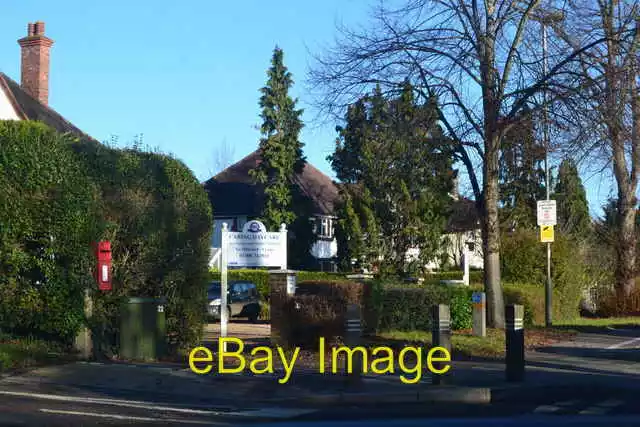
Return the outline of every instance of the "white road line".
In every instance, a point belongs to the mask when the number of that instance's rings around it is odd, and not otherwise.
[[[640,342],[640,337],[638,337],[623,342],[612,345],[606,348],[606,349],[610,350],[625,347],[630,344],[632,344],[636,342]]]
[[[563,407],[573,406],[581,401],[577,400],[569,400],[567,401],[555,402],[554,405],[542,405],[537,407],[533,412],[536,413],[554,413],[558,411]]]
[[[605,414],[614,408],[623,404],[624,402],[619,400],[613,399],[612,399],[599,403],[591,407],[585,409],[579,412],[579,414],[584,415],[601,415]]]
[[[129,416],[113,414],[96,413],[79,411],[51,410],[53,409],[40,409],[41,412],[50,414],[63,415],[69,415],[89,417],[93,417],[114,419],[130,421],[140,421],[153,422],[190,424],[211,425],[210,421],[187,420],[183,419],[160,418]]]
[[[160,411],[175,412],[196,415],[220,415],[227,414],[230,412],[203,410],[165,406],[161,406],[150,402],[97,398],[88,398],[60,395],[20,392],[4,391],[0,390],[0,395],[38,399],[79,403],[117,406]]]

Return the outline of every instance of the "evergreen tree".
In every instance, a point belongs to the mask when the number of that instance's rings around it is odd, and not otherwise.
[[[282,50],[276,46],[267,74],[268,78],[266,85],[262,88],[260,102],[262,123],[259,150],[262,161],[250,172],[257,183],[264,187],[265,199],[259,219],[270,230],[277,230],[282,223],[287,224],[292,238],[289,253],[295,257],[289,257],[294,267],[299,267],[301,263],[309,262],[309,250],[314,238],[312,226],[309,222],[311,207],[299,193],[294,177],[301,172],[306,162],[303,152],[304,145],[298,138],[303,125],[301,118],[303,110],[297,108],[297,99],[290,98],[289,91],[293,84],[292,75],[284,64]]]
[[[532,115],[529,110],[525,109],[518,118],[516,123],[504,137],[502,146],[499,176],[500,180],[501,211],[502,223],[506,228],[532,228],[536,226],[536,219],[537,201],[545,198],[545,172],[544,167],[545,151],[544,146],[536,141],[534,124]]]
[[[577,237],[586,237],[591,229],[591,223],[588,204],[585,189],[582,183],[576,164],[571,159],[566,159],[561,162],[554,194],[557,206],[558,227],[561,232]]]
[[[378,87],[350,108],[345,116],[346,126],[338,129],[339,136],[334,154],[329,159],[338,177],[351,185],[345,187],[349,192],[342,215],[357,215],[360,231],[356,228],[354,218],[340,217],[351,228],[341,227],[340,232],[352,234],[341,237],[349,241],[359,234],[364,241],[364,246],[351,244],[347,246],[348,258],[356,258],[354,251],[363,256],[370,265],[375,264],[380,255],[384,256],[384,270],[396,273],[406,270],[406,253],[409,248],[419,248],[421,262],[425,264],[437,251],[452,186],[451,157],[445,149],[446,141],[437,123],[437,112],[434,99],[419,105],[414,98],[413,86],[406,82],[397,98],[386,100]]]

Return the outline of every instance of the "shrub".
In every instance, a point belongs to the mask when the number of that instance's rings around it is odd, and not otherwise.
[[[505,282],[518,283],[525,283],[532,286],[523,291],[529,299],[532,311],[532,321],[537,324],[544,324],[544,286],[546,282],[546,247],[538,241],[538,236],[534,231],[520,230],[510,234],[504,239],[501,253],[502,269],[502,278]],[[558,320],[571,320],[579,315],[580,302],[584,290],[591,285],[584,258],[584,248],[577,242],[559,234],[552,246],[552,280],[554,291],[554,318]],[[541,311],[539,298],[543,298]],[[540,312],[543,318],[540,322]]]
[[[599,299],[597,315],[603,317],[639,316],[640,316],[640,288],[636,287],[629,296],[621,297],[613,290],[605,294]]]
[[[82,163],[78,161],[71,149],[69,138],[60,135],[44,125],[32,122],[0,121],[0,330],[21,335],[31,334],[39,337],[71,343],[83,322],[83,290],[93,282],[90,271],[93,264],[89,245],[100,233],[97,204],[97,189],[87,177]]]
[[[106,229],[101,237],[111,241],[112,245],[114,291],[107,294],[97,292],[94,296],[94,312],[93,327],[98,329],[101,342],[111,345],[109,350],[115,351],[119,308],[124,299],[131,296],[142,297],[167,297],[165,308],[168,333],[172,339],[172,349],[189,348],[199,340],[204,319],[203,309],[206,299],[205,287],[208,271],[209,244],[212,226],[211,206],[206,193],[191,171],[180,161],[166,155],[134,149],[117,150],[89,141],[76,141],[73,146],[79,158],[83,161],[90,176],[100,189],[100,209],[106,222]]]
[[[317,281],[299,281],[296,296],[288,300],[283,308],[290,329],[285,332],[287,336],[287,342],[291,345],[316,349],[320,337],[324,337],[329,341],[337,339],[344,335],[345,315],[348,304],[355,304],[362,305],[363,293],[363,285],[359,283],[343,281]]]
[[[419,286],[415,285],[410,287],[387,284],[375,283],[367,300],[367,309],[374,322],[373,328],[380,331],[389,330],[398,330],[402,331],[415,330],[421,330],[430,331],[432,327],[431,306],[438,304],[446,304],[450,306],[452,329],[456,330],[472,328],[472,316],[471,289],[466,287],[435,285]]]
[[[232,270],[228,270],[227,277],[229,281],[234,280],[245,280],[256,284],[260,295],[263,300],[267,300],[270,292],[268,280],[269,280],[269,272],[265,269],[234,269]],[[313,280],[344,280],[344,274],[322,272],[306,271],[297,271],[297,281],[299,282]],[[220,271],[210,270],[210,280],[220,280]]]

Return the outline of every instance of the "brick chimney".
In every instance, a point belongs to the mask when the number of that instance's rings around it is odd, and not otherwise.
[[[17,41],[21,47],[21,85],[24,90],[44,105],[48,105],[49,87],[49,79],[50,49],[54,41],[44,36],[45,28],[44,22],[39,21],[37,22],[28,24],[28,32],[27,36]]]

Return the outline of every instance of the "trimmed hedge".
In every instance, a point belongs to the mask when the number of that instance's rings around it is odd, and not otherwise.
[[[59,134],[42,124],[28,121],[0,121],[0,329],[18,335],[31,335],[71,343],[82,325],[88,322],[95,334],[95,343],[107,352],[117,352],[118,316],[120,304],[129,296],[167,296],[166,313],[168,330],[176,347],[189,348],[199,340],[202,330],[206,293],[203,285],[206,281],[212,223],[211,206],[204,189],[186,166],[170,156],[133,149],[113,149],[99,143]],[[92,272],[96,264],[91,249],[92,243],[103,239],[112,241],[113,277],[114,291],[107,293],[97,291]],[[86,288],[92,291],[94,306],[93,319],[84,319],[83,295]]]
[[[288,330],[283,332],[289,345],[316,350],[321,336],[329,342],[338,340],[344,335],[345,319],[346,310],[349,304],[355,304],[362,305],[364,292],[363,284],[346,281],[330,281],[313,280],[299,282],[296,295],[288,300],[282,308],[287,319]]]
[[[367,319],[369,319],[367,329],[371,331],[399,330],[403,331],[418,330],[430,331],[432,327],[431,312],[431,306],[438,304],[448,304],[450,308],[452,325],[453,330],[468,329],[472,328],[472,312],[471,297],[472,289],[465,287],[441,285],[420,285],[406,286],[398,284],[384,284],[380,282],[371,282],[372,287],[366,302]]]
[[[463,271],[447,271],[445,272],[438,272],[425,275],[425,279],[426,283],[430,283],[437,284],[442,280],[462,280],[463,276]],[[482,284],[484,280],[484,272],[480,270],[471,270],[469,276],[470,284]]]
[[[86,174],[85,167],[75,156],[71,149],[70,140],[42,124],[32,122],[0,121],[0,330],[18,335],[30,335],[71,343],[83,322],[83,290],[92,282],[91,273],[92,261],[89,245],[101,232],[96,208],[97,190]]]
[[[101,188],[100,207],[106,223],[106,231],[102,237],[112,242],[114,292],[94,294],[94,329],[104,334],[101,341],[108,346],[103,350],[116,352],[120,307],[127,297],[166,297],[165,313],[172,350],[189,348],[200,341],[204,319],[203,308],[206,304],[206,283],[208,275],[209,246],[213,223],[211,206],[206,193],[190,169],[179,160],[159,153],[142,151],[136,148],[121,150],[86,141],[77,141],[74,147],[78,155],[87,166],[91,178]]]
[[[234,269],[227,272],[228,280],[243,280],[252,282],[256,284],[259,292],[263,300],[267,300],[270,292],[268,281],[269,277],[269,272],[265,269]],[[345,279],[345,275],[337,273],[318,272],[310,271],[297,271],[297,279],[298,283],[306,281],[340,281]],[[210,270],[209,276],[211,280],[220,280],[220,271]]]

